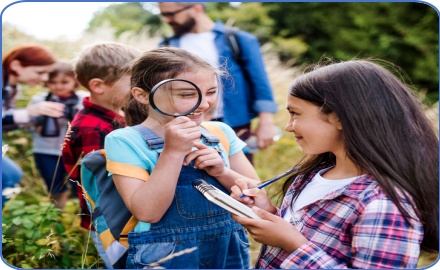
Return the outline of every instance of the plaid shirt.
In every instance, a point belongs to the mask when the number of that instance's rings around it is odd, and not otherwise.
[[[309,241],[290,254],[279,248],[263,245],[255,268],[296,268],[300,269],[343,268],[410,268],[415,269],[417,264],[420,250],[420,245],[423,238],[423,227],[409,203],[400,193],[400,201],[404,207],[413,218],[411,219],[412,227],[406,222],[398,209],[370,174],[357,179],[343,188],[328,194],[321,199],[294,212],[290,221]],[[299,185],[303,177],[299,175],[289,189],[277,214],[283,216],[292,199],[294,191]],[[316,173],[322,168],[318,168],[305,181],[309,183]]]
[[[71,124],[70,135],[66,135],[64,142],[64,146],[62,150],[62,158],[64,165],[72,180],[80,182],[80,172],[78,164],[78,160],[90,152],[104,148],[104,139],[107,134],[114,130],[125,126],[123,117],[109,110],[94,104],[89,101],[89,97],[85,97],[83,103],[84,108],[76,114]],[[80,206],[82,211],[81,218],[81,226],[87,229],[94,229],[91,222],[91,216],[86,204],[81,187],[77,188],[77,195],[80,201]]]

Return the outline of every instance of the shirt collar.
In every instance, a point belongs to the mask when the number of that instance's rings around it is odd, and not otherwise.
[[[83,101],[83,105],[85,109],[98,111],[102,116],[111,121],[114,121],[120,123],[125,123],[125,120],[123,116],[119,114],[115,113],[115,112],[105,108],[93,103],[90,101],[90,97],[85,97]]]

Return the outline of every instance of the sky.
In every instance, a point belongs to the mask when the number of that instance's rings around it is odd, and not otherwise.
[[[81,37],[82,32],[86,29],[90,20],[92,19],[94,12],[113,3],[110,2],[32,2],[26,2],[16,3],[6,8],[7,2],[14,3],[12,0],[2,1],[0,6],[3,11],[2,16],[2,23],[8,22],[16,26],[22,31],[38,38],[51,40],[62,37],[73,40]]]
[[[12,0],[0,0],[0,10],[2,10],[2,23],[7,22],[16,26],[22,31],[42,39],[55,39],[63,36],[68,39],[76,39],[80,37],[82,32],[86,29],[90,20],[92,19],[94,12],[111,4],[121,2],[65,2],[61,1],[47,2],[19,2]],[[439,4],[434,5],[434,0],[427,0],[426,2],[430,3],[438,9]],[[17,3],[5,8],[5,7],[12,3]]]

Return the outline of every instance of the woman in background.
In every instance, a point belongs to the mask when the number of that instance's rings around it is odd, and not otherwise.
[[[31,117],[36,117],[40,115],[45,115],[53,117],[58,117],[62,116],[64,109],[64,105],[60,103],[46,101],[26,108],[17,109],[15,106],[16,99],[20,92],[20,84],[25,84],[31,86],[35,86],[48,80],[48,73],[53,70],[56,60],[53,54],[45,48],[39,45],[23,45],[15,48],[5,54],[2,61],[2,132],[13,130],[23,126],[25,124],[29,123]],[[2,206],[8,199],[7,195],[10,189],[15,187],[21,180],[23,173],[19,166],[5,155],[2,155]]]

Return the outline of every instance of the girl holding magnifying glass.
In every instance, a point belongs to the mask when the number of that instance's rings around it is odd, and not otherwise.
[[[229,193],[237,178],[258,179],[258,175],[242,151],[246,144],[235,135],[233,129],[221,122],[211,122],[227,136],[230,146],[229,155],[220,144],[210,144],[202,131],[201,124],[216,105],[217,97],[219,72],[202,59],[182,49],[167,47],[145,52],[132,67],[131,80],[132,91],[124,109],[128,127],[111,132],[105,139],[105,148],[109,162],[117,162],[120,166],[118,170],[109,169],[117,188],[127,207],[138,221],[134,230],[129,233],[128,238],[129,248],[126,268],[142,268],[150,266],[168,256],[173,257],[158,264],[165,268],[209,268],[213,269],[236,268],[249,268],[249,244],[246,233],[242,226],[235,222],[227,211],[211,203],[198,193],[190,184],[197,178],[201,178]],[[139,124],[165,140],[163,145],[150,150],[141,134],[132,127]]]

